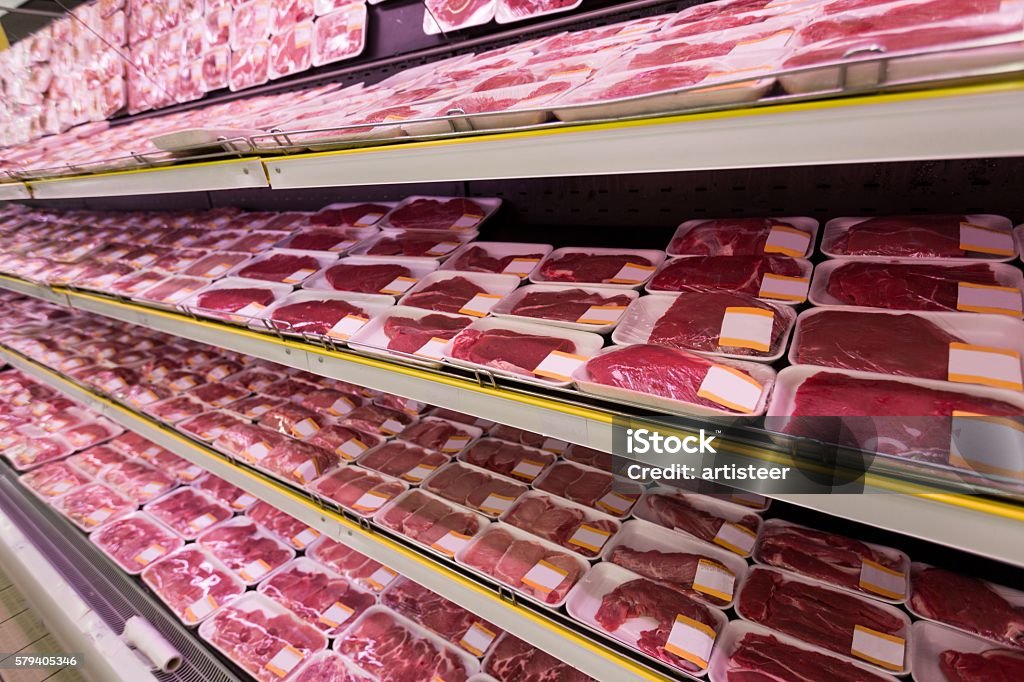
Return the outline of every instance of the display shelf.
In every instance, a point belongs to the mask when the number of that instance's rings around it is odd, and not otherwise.
[[[162,310],[156,310],[94,294],[58,289],[46,295],[63,294],[72,307],[192,340],[259,357],[291,367],[459,411],[607,452],[611,451],[614,422],[627,417],[612,410],[577,404],[564,398],[487,385],[466,378],[423,370],[343,351],[339,351]],[[1015,565],[1024,567],[1024,544],[1004,542],[1024,523],[1024,506],[975,495],[941,492],[869,471],[863,476],[861,494],[838,492],[834,494],[767,494],[774,498],[824,513],[889,530]],[[720,456],[739,466],[771,464],[806,468],[807,461],[795,459],[781,448],[723,439],[715,442]],[[631,416],[631,426],[655,428],[666,434],[686,432]],[[7,287],[10,278],[1,278],[0,288]],[[20,293],[31,293],[23,283]],[[977,533],[978,527],[986,527],[987,533]]]
[[[27,182],[34,199],[56,199],[177,193],[183,192],[258,188],[267,187],[268,183],[261,160],[253,158],[243,158],[151,168],[72,176],[50,179],[32,180]]]
[[[21,182],[0,183],[0,200],[6,200],[29,199],[31,195],[27,186]]]
[[[114,402],[11,350],[0,346],[0,357],[13,366],[126,428],[145,437],[295,517],[329,537],[341,542],[425,586],[537,647],[557,655],[560,659],[599,680],[610,682],[629,680],[661,681],[670,678],[594,641],[576,630],[545,615],[545,611],[517,604],[509,593],[488,587],[471,579],[454,567],[423,552],[412,549],[386,535],[365,521],[359,522],[333,510],[317,505],[312,498],[246,467],[202,445],[127,407]]]
[[[1002,83],[904,93],[864,96],[638,120],[630,120],[467,137],[264,159],[271,187],[281,189],[336,186],[381,185],[404,183],[614,174],[966,158],[1006,157],[1024,155],[1024,119],[1018,115],[1024,104],[1024,80]]]

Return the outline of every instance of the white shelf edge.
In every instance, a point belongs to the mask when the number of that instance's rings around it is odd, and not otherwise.
[[[0,183],[0,200],[7,200],[30,199],[31,194],[27,185],[22,182],[13,182],[9,183]]]
[[[4,512],[0,510],[0,543],[5,551],[0,551],[0,565],[67,653],[80,653],[83,658],[82,667],[74,669],[91,679],[108,681],[139,682],[157,679],[110,627],[97,615]]]
[[[637,125],[610,124],[463,139],[289,157],[265,158],[264,163],[273,189],[431,182],[641,173],[967,158],[1024,156],[1024,90],[1010,84],[906,95],[887,95],[760,108]]]
[[[99,399],[89,391],[61,379],[54,379],[53,375],[38,365],[0,347],[0,356],[13,366],[96,411],[127,429],[135,432],[277,507],[332,538],[355,549],[494,623],[503,629],[544,650],[602,682],[647,681],[669,679],[652,671],[645,677],[616,665],[612,657],[600,652],[600,644],[582,645],[562,636],[548,626],[540,624],[535,617],[515,610],[492,593],[490,598],[482,598],[479,589],[450,579],[436,570],[428,559],[417,559],[409,554],[395,550],[365,533],[355,531],[327,516],[311,502],[301,499],[218,456],[213,455],[128,410]]]
[[[154,169],[94,174],[33,181],[28,182],[34,199],[56,199],[113,196],[124,196],[269,187],[263,166],[260,159],[249,159],[202,163]]]

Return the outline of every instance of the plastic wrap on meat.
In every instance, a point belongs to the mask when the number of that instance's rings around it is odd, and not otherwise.
[[[545,446],[549,439],[543,435],[538,433],[513,427],[503,424],[497,424],[490,430],[489,434],[491,437],[535,448],[546,449]]]
[[[356,57],[362,53],[365,44],[366,10],[362,3],[350,3],[324,16],[318,18],[315,24],[315,31],[313,63],[318,66]]]
[[[424,419],[409,426],[398,435],[399,439],[431,450],[450,452],[461,450],[472,438],[470,433],[462,428],[458,424],[440,419]]]
[[[222,433],[214,442],[215,447],[225,452],[251,460],[258,461],[267,455],[273,447],[285,441],[286,437],[273,430],[250,424],[239,424]]]
[[[282,442],[276,445],[259,462],[260,466],[282,478],[304,485],[308,484],[321,475],[337,466],[341,458],[332,451],[304,442],[297,442],[287,438]]]
[[[477,441],[461,454],[461,458],[466,462],[497,473],[531,482],[555,461],[555,457],[547,452],[524,447],[497,439],[488,438]]]
[[[779,310],[749,295],[725,292],[712,292],[696,294],[680,294],[665,313],[655,322],[647,342],[651,344],[686,350],[756,356],[769,353],[742,346],[721,345],[723,320],[729,307],[753,308],[773,313],[773,319],[769,347],[773,349],[778,347],[786,325],[785,318]]]
[[[678,495],[654,493],[648,496],[646,502],[655,517],[651,520],[663,526],[684,532],[707,542],[714,542],[721,528],[730,521],[716,512],[692,503],[688,498]],[[748,514],[733,523],[746,529],[755,535],[759,527],[758,518],[753,514]]]
[[[319,211],[310,218],[310,224],[315,225],[335,228],[358,227],[367,227],[375,224],[391,210],[390,206],[382,204],[363,203],[349,206],[329,206]],[[310,248],[296,246],[291,248]]]
[[[773,227],[780,226],[798,230],[796,226],[773,219],[761,218],[744,218],[742,219],[722,219],[702,221],[673,240],[669,248],[670,252],[675,255],[730,256],[756,256],[764,253],[766,244]],[[688,41],[678,44],[689,46]]]
[[[244,511],[257,502],[257,498],[244,490],[225,480],[211,473],[204,476],[191,485],[197,489],[208,494],[220,502],[238,511]]]
[[[154,562],[183,546],[184,542],[180,537],[144,513],[137,513],[113,521],[96,530],[91,536],[90,540],[98,546],[126,572],[133,575],[138,573]]]
[[[208,550],[233,571],[247,584],[254,584],[294,557],[294,551],[261,528],[251,520],[240,517],[207,530],[197,538],[197,543]]]
[[[333,424],[325,427],[309,438],[305,442],[327,450],[346,460],[353,460],[366,450],[383,442],[383,438],[377,435],[369,434],[343,426]]]
[[[209,527],[232,517],[233,513],[229,507],[202,492],[189,487],[185,487],[147,505],[144,511],[165,524],[187,540],[193,539]]]
[[[481,528],[480,518],[472,514],[458,509],[447,503],[437,500],[418,490],[413,490],[395,503],[379,520],[381,524],[416,541],[449,555],[453,552],[435,543],[452,533],[469,538],[477,534]]]
[[[279,32],[294,24],[313,19],[314,15],[314,0],[271,0],[271,32]]]
[[[297,379],[286,378],[278,381],[268,386],[262,391],[265,395],[293,401],[298,401],[320,389],[318,385]]]
[[[230,29],[230,45],[233,50],[238,50],[270,36],[270,0],[251,0],[244,3],[236,3]]]
[[[186,624],[193,625],[208,617],[216,608],[229,603],[245,592],[245,586],[218,561],[196,545],[189,545],[146,567],[142,574],[142,579],[171,609]]]
[[[1012,682],[1024,676],[1024,654],[1006,649],[991,649],[980,653],[972,653],[949,650],[942,652],[940,659],[941,668],[948,682]]]
[[[490,648],[478,649],[473,642],[481,644],[488,640],[492,643],[502,630],[465,609],[413,581],[403,577],[396,581],[381,597],[381,602],[395,611],[422,626],[434,632],[453,644],[458,645],[477,656],[483,656]]]
[[[497,517],[497,507],[484,509],[487,505],[493,504],[495,499],[502,499],[507,503],[517,498],[527,490],[526,486],[490,475],[485,472],[458,464],[452,463],[440,471],[424,484],[424,488],[444,498],[473,509],[479,509]]]
[[[611,453],[581,446],[577,444],[573,444],[561,455],[567,460],[579,464],[606,470],[610,470],[613,463],[613,457]]]
[[[263,84],[269,79],[269,43],[264,40],[252,44],[240,50],[232,51],[230,59],[230,67],[229,86],[232,91],[236,91]],[[206,72],[204,63],[204,78]],[[252,0],[256,3],[260,0]]]
[[[166,423],[173,424],[201,414],[208,409],[204,404],[189,396],[180,396],[151,404],[146,408],[148,413]]]
[[[998,417],[1021,417],[1021,409],[1007,402],[918,386],[891,380],[862,379],[831,372],[820,372],[803,381],[797,390],[792,415],[783,428],[786,433],[816,439],[824,442],[869,450],[927,462],[948,463],[954,411]]]
[[[649,285],[652,290],[701,293],[721,291],[742,293],[757,296],[760,292],[762,281],[767,273],[788,277],[799,277],[804,275],[798,260],[782,256],[696,256],[681,258],[673,261],[654,276]]]
[[[221,382],[217,383],[210,383],[191,390],[189,394],[212,408],[224,408],[250,395],[250,391],[244,387],[230,382]]]
[[[537,16],[541,16],[571,9],[578,4],[575,0],[499,0],[498,12],[505,16],[514,17],[519,20]]]
[[[360,458],[359,465],[398,478],[403,478],[414,483],[420,482],[431,471],[448,462],[450,457],[439,452],[429,450],[401,441],[391,441],[377,448]]]
[[[123,429],[105,420],[99,420],[78,424],[62,430],[60,434],[66,440],[76,449],[87,448],[105,442],[121,433]]]
[[[280,540],[290,545],[296,549],[303,549],[320,537],[320,533],[292,516],[263,501],[258,501],[246,511],[246,515],[265,529],[273,534]]]
[[[310,658],[296,674],[293,682],[374,682],[373,679],[354,666],[348,659],[333,651],[325,651]]]
[[[450,231],[417,231],[403,231],[392,233],[385,233],[367,250],[365,255],[372,256],[417,257],[440,257],[449,253],[461,244],[457,241],[453,241]]]
[[[592,254],[577,252],[572,252],[546,260],[540,268],[540,273],[546,281],[588,283],[613,283],[624,267],[629,264],[648,267],[654,264],[646,258],[635,254]]]
[[[243,386],[253,392],[260,393],[280,378],[280,374],[266,370],[257,368],[245,369],[238,373],[229,377],[230,382]]]
[[[419,198],[394,209],[387,217],[388,226],[401,229],[430,230],[471,229],[477,226],[490,211],[471,199],[456,198],[450,199],[439,199]]]
[[[826,292],[844,304],[887,309],[908,310],[958,311],[959,286],[961,282],[980,285],[995,286],[1001,285],[988,265],[949,266],[863,262],[852,262],[841,265],[830,273]]]
[[[703,562],[712,564],[727,572],[732,572],[712,557],[686,552],[664,552],[657,550],[640,551],[625,545],[619,545],[614,548],[607,560],[643,576],[664,584],[690,597],[721,606],[727,605],[729,601],[715,594],[694,589],[694,584],[699,564]]]
[[[502,257],[490,256],[484,248],[479,246],[472,246],[461,254],[454,262],[453,269],[460,271],[464,271],[500,274],[504,272],[514,260],[520,259],[531,260],[538,262],[545,257],[543,253],[533,253],[515,254]]]
[[[584,523],[588,528],[602,532],[613,534],[618,531],[619,525],[612,521],[601,519],[587,519],[583,512],[551,498],[538,496],[520,497],[503,518],[504,522],[571,550],[589,557],[597,557],[599,550],[572,540],[577,532]]]
[[[327,419],[313,411],[292,403],[284,403],[263,414],[259,419],[259,424],[265,427],[296,438],[305,438],[310,436],[327,424]]]
[[[537,542],[520,540],[502,528],[494,527],[475,540],[463,553],[462,562],[487,574],[504,583],[545,603],[556,604],[563,600],[568,591],[583,574],[576,559],[564,552],[556,552]],[[562,580],[550,588],[535,582],[526,575],[542,561],[564,575]]]
[[[478,294],[489,293],[486,289],[463,277],[457,276],[449,279],[440,280],[414,292],[403,299],[403,305],[449,313],[457,313]]]
[[[413,273],[409,268],[402,265],[392,264],[356,264],[342,263],[331,267],[325,273],[326,280],[334,290],[362,293],[383,293],[398,277],[413,278]]]
[[[561,661],[555,656],[533,646],[507,633],[498,639],[486,662],[485,671],[500,682],[544,682],[549,679],[561,682],[594,682],[592,678],[580,672]]]
[[[277,253],[244,267],[238,271],[237,276],[247,278],[275,282],[296,283],[300,282],[320,269],[320,263],[311,256]]]
[[[112,464],[104,469],[100,476],[101,481],[109,485],[122,494],[138,504],[143,504],[177,487],[178,483],[173,477],[146,464],[140,462],[128,461]]]
[[[817,680],[827,679],[834,682],[884,682],[887,678],[871,673],[844,660],[819,652],[783,642],[773,635],[750,632],[745,634],[739,639],[726,664],[726,674],[729,680],[760,679],[779,679],[811,682]]]
[[[539,489],[560,496],[583,505],[596,508],[598,504],[613,488],[613,480],[612,475],[602,471],[585,469],[565,463],[557,463],[534,485]]]
[[[383,330],[389,340],[387,349],[407,353],[415,353],[433,338],[450,339],[471,323],[470,319],[431,314],[416,319],[408,317],[396,316],[389,317],[384,323]]]
[[[57,501],[57,508],[83,530],[89,531],[106,523],[135,510],[137,505],[107,486],[97,483],[91,483],[71,490]]]
[[[376,596],[353,587],[349,581],[312,560],[297,559],[260,585],[259,592],[289,609],[307,623],[321,630],[328,636],[337,636],[365,610],[376,603]]]
[[[74,452],[74,448],[62,438],[56,437],[28,438],[24,436],[18,445],[7,447],[4,454],[20,472],[45,463],[64,458]]]
[[[81,485],[88,483],[90,479],[70,466],[65,462],[51,462],[22,475],[20,481],[44,498],[50,499],[58,497]]]
[[[564,338],[528,334],[504,329],[490,329],[485,331],[465,330],[456,337],[451,352],[453,357],[470,362],[522,375],[532,376],[535,369],[554,351],[572,354],[577,350],[574,342]]]
[[[871,218],[855,223],[842,232],[839,239],[830,249],[833,253],[850,256],[876,256],[909,258],[963,258],[972,254],[961,248],[961,225],[970,222],[969,217],[956,215],[931,215],[927,216],[895,216]]]
[[[124,453],[108,444],[96,446],[77,453],[67,460],[75,468],[90,476],[96,477],[102,470],[108,466],[129,461]]]
[[[511,310],[509,314],[541,319],[576,322],[593,306],[615,306],[626,307],[632,301],[627,295],[604,295],[597,293],[591,293],[578,289],[558,291],[536,291],[526,294]]]
[[[371,404],[367,404],[350,411],[341,424],[367,433],[383,435],[394,435],[400,432],[407,426],[415,421],[414,417],[403,412]]]
[[[338,322],[349,316],[369,319],[368,313],[357,305],[342,300],[326,298],[316,300],[306,300],[277,307],[271,315],[272,324],[278,329],[301,334],[310,334],[327,335]]]
[[[307,555],[313,559],[360,585],[377,592],[381,591],[391,583],[397,577],[397,573],[347,546],[325,537],[323,537],[308,549]]]
[[[934,567],[928,567],[913,574],[910,604],[916,612],[926,617],[1011,646],[1024,647],[1024,607],[1013,605],[984,582],[976,578]]]
[[[314,25],[312,21],[306,21],[292,25],[271,38],[269,52],[269,74],[271,78],[278,78],[307,70],[311,67],[313,48],[313,37]]]
[[[426,5],[429,14],[440,28],[445,31],[454,30],[487,22],[494,14],[494,0],[472,0],[466,3],[456,3],[449,0],[427,0]]]
[[[333,389],[321,389],[305,396],[298,402],[302,407],[322,415],[327,415],[331,417],[340,417],[347,414],[357,407],[362,405],[364,401],[361,397]]]
[[[213,311],[227,313],[237,313],[245,309],[250,310],[264,308],[272,304],[275,300],[275,295],[272,290],[258,287],[242,287],[232,288],[224,287],[200,293],[196,299],[195,307],[204,311]]]
[[[405,490],[404,486],[397,481],[386,479],[380,475],[354,466],[345,466],[317,480],[313,486],[315,491],[344,507],[351,509],[362,515],[368,516],[373,514],[391,499]]]

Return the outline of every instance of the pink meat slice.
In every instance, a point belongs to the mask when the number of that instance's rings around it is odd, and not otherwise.
[[[702,221],[674,239],[669,248],[670,252],[676,255],[728,256],[757,256],[763,254],[767,240],[774,226],[783,226],[793,229],[800,229],[788,223],[765,218],[745,218],[743,219],[722,219]]]
[[[497,528],[486,533],[465,553],[464,562],[490,575],[547,603],[558,603],[580,576],[581,572],[576,560],[566,554],[552,552],[539,543],[514,539],[512,535],[503,529]],[[524,576],[542,560],[566,572],[566,577],[551,591],[546,593],[523,582]]]
[[[154,561],[183,546],[184,541],[175,534],[144,515],[139,515],[116,520],[103,526],[92,535],[92,541],[129,573],[136,573]]]
[[[406,353],[415,353],[433,338],[450,339],[472,322],[468,319],[451,317],[435,314],[429,314],[417,319],[397,316],[389,317],[384,323],[383,330],[388,339],[388,349]]]
[[[192,539],[209,526],[232,517],[232,510],[223,504],[189,487],[184,487],[146,506],[146,512],[158,519],[187,539]]]
[[[335,324],[349,315],[367,318],[367,313],[361,308],[342,300],[324,298],[317,300],[308,300],[281,306],[274,310],[272,317],[272,322],[277,329],[285,330],[305,334],[327,334]]]
[[[319,269],[319,262],[311,256],[305,256],[279,253],[261,261],[242,268],[237,274],[242,277],[278,282],[283,282],[299,271],[307,270],[311,273]]]
[[[727,678],[731,682],[756,682],[760,680],[790,680],[794,682],[816,682],[827,678],[831,682],[883,682],[887,679],[836,657],[783,642],[773,635],[749,632],[743,635],[730,655],[726,664]],[[955,682],[957,678],[950,678]]]
[[[593,678],[587,676],[550,654],[506,633],[494,646],[493,652],[486,660],[486,672],[501,682],[593,682]]]
[[[330,251],[341,244],[352,243],[355,239],[343,230],[329,229],[313,229],[298,232],[288,241],[288,248],[313,251]]]
[[[443,233],[425,233],[409,232],[390,237],[384,237],[379,240],[367,251],[367,255],[380,256],[407,257],[430,257],[438,254],[436,249],[441,242],[450,241],[451,237]]]
[[[307,525],[288,514],[261,500],[247,510],[246,515],[262,527],[276,536],[283,541],[294,545],[296,537],[311,529]]]
[[[530,481],[537,476],[523,474],[513,470],[526,459],[546,467],[555,461],[555,457],[549,453],[524,447],[497,439],[488,438],[477,441],[463,455],[464,461],[500,474],[515,477],[521,477]]]
[[[841,265],[830,274],[826,292],[844,304],[878,308],[902,310],[956,311],[960,282],[987,285],[1000,285],[992,269],[984,264],[957,266],[854,262]]]
[[[423,420],[409,426],[398,435],[400,439],[427,449],[441,450],[452,436],[465,435],[468,439],[468,433],[454,424],[441,420]]]
[[[976,578],[938,568],[927,568],[914,574],[912,580],[912,593],[910,603],[913,609],[924,616],[1011,646],[1024,647],[1024,608],[1012,604],[985,583]]]
[[[701,293],[721,291],[741,293],[758,296],[765,273],[791,277],[802,277],[803,273],[798,260],[782,256],[695,256],[681,258],[673,261],[653,277],[650,283],[651,290]]]
[[[403,300],[403,305],[450,313],[457,313],[472,299],[479,293],[488,293],[486,289],[461,276],[451,278],[438,281],[423,288],[411,294]]]
[[[343,578],[335,577],[321,570],[309,570],[299,563],[291,563],[260,586],[260,592],[286,607],[307,623],[324,631],[329,636],[337,635],[364,611],[377,602],[373,595],[353,588],[349,581]],[[321,619],[321,615],[336,603],[352,610],[345,623],[335,626]]]
[[[343,263],[330,267],[325,274],[326,278],[331,287],[336,290],[363,293],[379,293],[399,277],[412,277],[411,269],[401,265],[389,264],[349,264]]]
[[[568,339],[530,334],[503,329],[491,329],[482,331],[469,329],[462,332],[455,339],[452,350],[452,356],[470,362],[529,376],[552,351],[559,351],[572,354],[576,352],[576,345]]]
[[[454,263],[454,269],[461,271],[492,273],[503,273],[515,259],[532,259],[538,262],[543,258],[543,254],[539,253],[531,254],[515,254],[502,257],[491,257],[484,248],[479,246],[473,246],[462,253]]]
[[[668,309],[655,323],[648,339],[648,343],[685,350],[726,353],[734,355],[765,355],[764,352],[749,348],[719,344],[723,323],[727,308],[736,307],[754,308],[774,313],[770,345],[772,349],[777,348],[785,326],[785,319],[778,309],[749,295],[726,292],[710,292],[697,294],[680,294]]]
[[[226,524],[212,528],[201,535],[197,542],[207,549],[231,569],[237,572],[241,571],[254,562],[260,561],[264,563],[272,570],[284,564],[292,558],[292,553],[276,539],[262,534],[254,522],[249,521],[244,524],[232,525]]]
[[[693,585],[699,564],[703,559],[721,567],[717,561],[701,555],[683,552],[664,552],[657,550],[640,551],[625,545],[618,545],[612,552],[608,560],[633,572],[671,587],[688,596],[723,606],[729,602],[714,595],[694,590]]]
[[[510,310],[511,314],[527,317],[562,321],[575,322],[585,315],[592,306],[628,306],[631,300],[627,295],[606,296],[596,293],[589,293],[579,289],[570,290],[549,292],[537,291],[527,294]]]
[[[487,212],[480,204],[469,199],[455,198],[447,200],[417,199],[391,212],[386,220],[391,227],[422,230],[430,229],[441,230],[451,229],[457,222],[464,219],[468,221],[475,218],[477,222],[481,221]],[[449,4],[439,8],[444,14],[434,16],[443,19],[448,16]],[[470,7],[473,3],[459,5],[468,11],[472,11]]]
[[[705,541],[712,542],[723,525],[731,521],[724,517],[692,504],[687,498],[675,495],[652,494],[647,497],[647,503],[654,515],[653,521],[663,526],[682,531]],[[748,514],[732,522],[756,533],[758,526],[758,517],[752,514]]]
[[[626,264],[646,266],[652,265],[651,261],[641,256],[633,254],[591,254],[576,252],[562,255],[544,262],[539,272],[545,280],[551,281],[589,283],[607,283],[614,279]]]

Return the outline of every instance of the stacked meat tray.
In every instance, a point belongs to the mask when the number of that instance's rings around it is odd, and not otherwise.
[[[692,5],[679,11],[523,40],[504,47],[473,53],[464,50],[449,59],[409,67],[374,83],[344,79],[265,92],[242,100],[220,101],[108,127],[107,119],[124,110],[136,112],[194,100],[226,87],[239,92],[319,66],[359,57],[367,43],[367,6],[362,2],[263,0],[234,3],[181,2],[170,12],[157,0],[101,1],[86,4],[0,55],[7,97],[0,101],[7,125],[0,170],[22,177],[42,177],[174,161],[166,152],[201,154],[226,145],[231,151],[295,151],[551,123],[661,114],[698,108],[744,105],[785,95],[832,96],[839,92],[899,87],[1004,70],[1019,63],[1019,33],[1024,27],[1024,6],[1014,0],[730,0]],[[427,33],[449,33],[492,21],[504,23],[576,9],[580,0],[424,0],[423,23]],[[122,50],[130,56],[132,68],[124,69]],[[884,68],[871,61],[884,57]],[[92,62],[78,57],[98,54]]]
[[[619,643],[681,679],[740,680],[895,680],[967,682],[1018,679],[1024,663],[1024,593],[971,575],[948,552],[946,566],[920,562],[901,549],[786,520],[786,507],[756,495],[628,484],[605,472],[607,455],[536,434],[13,294],[3,295],[0,339],[4,352],[19,354],[227,456],[409,543],[425,556],[457,565],[543,613],[560,612],[585,633]],[[516,680],[532,679],[587,680],[587,676],[244,491],[15,370],[0,371],[1,453],[26,488],[81,529],[120,570],[137,577],[180,620],[242,671],[260,680]],[[696,235],[689,226],[671,242],[676,251]],[[755,311],[770,305],[751,297]]]
[[[331,204],[314,213],[288,212],[106,213],[8,208],[1,223],[0,272],[47,284],[93,291],[258,330],[440,370],[483,372],[542,391],[569,388],[612,406],[715,420],[764,432],[778,442],[826,443],[874,454],[889,467],[938,479],[1019,489],[1020,464],[1011,455],[994,460],[964,438],[950,448],[951,436],[981,416],[1011,429],[1024,411],[1022,293],[1024,284],[1010,220],[997,215],[940,215],[834,218],[824,224],[805,216],[683,221],[662,249],[599,248],[488,241],[480,237],[500,203],[497,199],[411,196],[399,202]],[[355,410],[356,427],[380,426],[390,436],[409,426],[407,417],[362,413],[362,401],[328,393],[311,396],[305,412],[252,404],[303,438],[322,426],[307,410],[325,408],[336,418]],[[259,387],[207,386],[181,398],[119,376],[111,380],[144,394],[147,409],[196,418],[204,404],[220,408]],[[419,452],[374,453],[375,468],[394,475],[399,462],[419,461]],[[424,427],[414,444],[437,450],[445,433]],[[192,388],[198,378],[172,363],[168,368],[180,388]],[[510,467],[497,473],[514,478],[523,472]],[[538,457],[525,455],[536,477]]]

